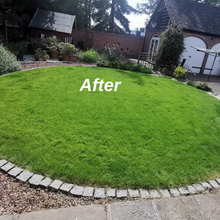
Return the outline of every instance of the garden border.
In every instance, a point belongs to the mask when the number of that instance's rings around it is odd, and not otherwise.
[[[158,189],[152,189],[148,190],[144,189],[132,189],[100,188],[96,188],[89,186],[80,186],[69,183],[63,182],[57,179],[53,180],[48,177],[31,172],[23,169],[8,161],[4,159],[0,159],[0,170],[5,173],[17,180],[24,183],[28,183],[34,187],[40,187],[46,189],[55,191],[59,191],[76,197],[83,197],[99,199],[110,198],[124,199],[135,198],[148,199],[167,198],[183,196],[199,194],[211,191],[212,190],[220,190],[220,178],[218,178],[208,181],[201,182],[184,187],[180,187],[164,189],[156,190]]]
[[[50,190],[62,192],[76,197],[83,197],[99,199],[108,198],[126,199],[131,198],[152,199],[163,198],[167,198],[191,195],[204,193],[213,190],[220,190],[220,178],[218,178],[208,181],[201,182],[184,187],[179,187],[164,189],[152,189],[148,190],[144,189],[131,189],[101,188],[96,188],[89,186],[85,187],[76,185],[73,183],[66,183],[61,181],[57,179],[53,180],[48,177],[37,174],[23,169],[8,161],[4,159],[0,159],[0,170],[15,179],[24,183],[28,183],[34,187],[39,187]],[[39,68],[49,67],[64,66],[85,66],[89,67],[96,66],[93,64],[89,65],[85,64],[79,65],[78,63],[62,62],[40,62],[40,64],[43,63],[44,65],[40,67],[39,66],[30,68],[23,68],[22,70],[34,69]],[[36,62],[32,62],[30,63],[23,63],[23,65],[31,66],[29,64],[36,64]],[[158,73],[152,75],[160,76],[160,74]],[[207,93],[211,95],[213,94]]]

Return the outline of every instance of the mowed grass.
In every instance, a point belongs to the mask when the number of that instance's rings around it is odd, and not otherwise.
[[[142,188],[160,188],[184,185],[215,177],[220,177],[220,101],[199,90],[183,84],[166,79],[140,73],[119,70],[100,68],[72,67],[57,67],[31,70],[7,75],[0,77],[0,158],[5,158],[22,167],[44,175],[83,185]],[[85,79],[90,79],[91,84],[97,78],[112,82],[121,81],[117,92],[95,91],[90,92],[86,89],[79,91]]]

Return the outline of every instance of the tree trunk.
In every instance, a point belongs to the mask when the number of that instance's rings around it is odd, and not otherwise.
[[[110,32],[113,33],[114,33],[115,29],[115,25],[114,21],[115,15],[115,8],[116,0],[112,0],[111,13],[111,17],[110,28]]]

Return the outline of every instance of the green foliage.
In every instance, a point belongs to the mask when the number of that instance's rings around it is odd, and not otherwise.
[[[120,61],[122,60],[128,51],[129,49],[129,47],[125,48],[120,47],[120,43],[119,42],[112,44],[111,44],[107,42],[104,47],[103,52],[109,61],[116,61],[114,60]]]
[[[135,64],[133,65],[131,70],[135,72],[141,72],[141,65],[139,64]]]
[[[86,52],[81,52],[79,55],[79,61],[81,62],[90,63],[94,63],[99,59],[99,55],[98,54],[94,49],[89,49],[91,50],[87,50]]]
[[[185,75],[185,70],[180,66],[179,66],[175,69],[174,73],[174,77],[178,79],[181,78],[183,78]]]
[[[66,43],[63,45],[63,49],[64,55],[72,55],[77,53],[78,51],[78,50],[74,45],[67,43]]]
[[[192,81],[190,81],[186,84],[193,87],[196,87],[196,83]]]
[[[13,54],[1,44],[0,45],[0,75],[13,72],[18,71],[21,69],[21,65],[20,64],[17,60],[14,54]]]
[[[152,72],[152,70],[150,68],[143,66],[139,64],[134,64],[130,62],[120,63],[122,62],[116,61],[110,61],[102,60],[98,62],[97,61],[97,66],[102,67],[118,69],[126,70],[136,72],[148,73],[151,74]]]
[[[212,90],[208,85],[207,83],[197,83],[196,86],[198,89],[206,91],[210,91],[211,93]]]
[[[104,67],[108,68],[109,66],[108,67],[109,63],[107,60],[101,60],[97,62],[97,66],[100,67]]]
[[[64,55],[64,49],[65,43],[63,42],[59,42],[57,45],[58,52],[60,55]]]
[[[33,50],[34,51],[39,48],[43,50],[47,49],[46,48],[46,39],[38,38],[31,38],[31,39],[30,43]]]
[[[4,47],[6,47],[10,52],[15,51],[21,51],[21,45],[19,43],[11,42],[5,42],[3,43]]]
[[[136,10],[128,4],[127,0],[111,0],[113,1],[99,0],[101,1],[96,0],[95,2],[94,0],[94,5],[97,9],[93,11],[92,17],[96,24],[93,28],[96,30],[101,31],[105,31],[113,33],[121,34],[125,34],[125,31],[120,27],[123,27],[126,31],[130,32],[129,25],[129,20],[125,17],[127,16],[124,15],[132,13],[130,12],[136,12]]]
[[[125,70],[129,70],[130,71],[133,67],[134,64],[130,62],[126,62],[121,64],[121,69]]]
[[[46,43],[46,47],[49,52],[57,52],[58,54],[58,45],[60,41],[56,36],[54,36],[46,38],[46,42],[44,43]]]
[[[167,67],[167,69],[174,70],[177,65],[178,67],[180,56],[184,50],[184,39],[182,29],[182,27],[178,26],[173,26],[171,25],[161,34],[160,39],[158,51],[156,58],[156,62],[158,66],[162,67]]]

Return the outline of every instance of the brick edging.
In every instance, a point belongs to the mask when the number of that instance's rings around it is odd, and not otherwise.
[[[182,196],[198,194],[210,191],[215,189],[220,190],[220,178],[214,179],[206,182],[202,182],[184,187],[156,190],[158,189],[145,190],[147,189],[130,189],[102,188],[86,187],[75,185],[72,183],[66,183],[61,181],[57,179],[53,180],[48,177],[37,174],[23,169],[8,161],[4,159],[0,159],[0,170],[17,180],[18,180],[24,183],[29,183],[31,186],[45,188],[50,190],[63,192],[77,197],[92,197],[96,199],[111,198],[123,199],[128,198],[154,199],[159,198],[168,198]]]

